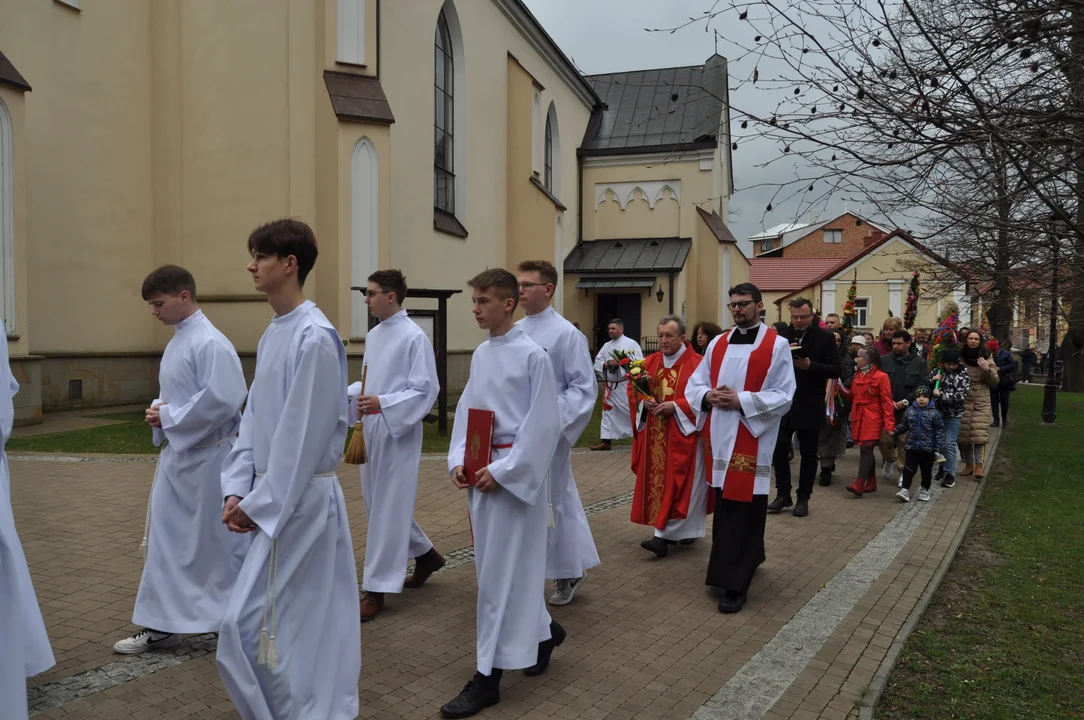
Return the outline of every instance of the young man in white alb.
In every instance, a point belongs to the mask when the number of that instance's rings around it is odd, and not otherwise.
[[[0,342],[0,717],[4,720],[25,720],[28,716],[26,679],[50,669],[55,662],[20,540],[16,531],[10,496],[10,474],[4,447],[11,434],[14,421],[13,397],[19,392],[19,384],[10,370],[7,340]]]
[[[546,350],[555,372],[562,432],[549,469],[549,498],[555,525],[548,530],[547,578],[556,579],[556,589],[548,601],[554,605],[567,605],[586,579],[586,570],[598,566],[600,561],[572,472],[571,451],[593,415],[598,391],[585,336],[550,305],[558,280],[556,268],[546,260],[524,262],[519,265],[519,302],[526,316],[516,323],[529,337]]]
[[[549,616],[544,600],[548,506],[546,478],[562,427],[552,366],[545,351],[512,322],[518,290],[517,277],[500,268],[483,272],[471,280],[473,311],[480,328],[489,332],[486,340],[473,352],[468,382],[458,403],[447,463],[456,487],[467,489],[478,585],[476,654],[478,670],[460,694],[440,709],[445,718],[466,718],[498,703],[502,671],[523,668],[526,675],[539,675],[547,669],[553,649],[565,640],[565,630]],[[468,418],[472,409],[493,412],[490,463],[477,473],[475,486],[469,486],[465,471],[467,452],[479,452],[482,439],[468,436]]]
[[[417,491],[424,418],[429,414],[439,390],[434,351],[423,330],[410,319],[401,305],[407,294],[406,280],[399,270],[380,270],[369,276],[365,302],[380,323],[367,332],[363,364],[364,388],[361,382],[350,385],[351,423],[359,413],[363,420],[367,461],[360,466],[363,499],[368,520],[360,615],[363,623],[374,618],[384,609],[385,593],[401,593],[404,586],[417,589],[446,563],[413,517]],[[404,572],[408,558],[415,558],[415,572],[404,581]]]
[[[352,720],[358,716],[358,685],[361,667],[361,645],[356,566],[345,501],[335,472],[345,446],[348,412],[346,355],[340,336],[321,311],[303,295],[303,284],[317,257],[317,243],[309,226],[299,220],[283,219],[259,227],[249,236],[250,270],[256,290],[265,293],[275,314],[259,343],[255,375],[241,423],[239,437],[221,472],[225,505],[222,521],[233,532],[254,533],[251,548],[239,573],[219,636],[217,659],[220,678],[243,720]]]
[[[235,578],[247,553],[250,537],[229,532],[220,522],[222,503],[220,480],[223,461],[233,447],[247,390],[240,360],[232,344],[199,309],[193,275],[180,266],[164,265],[145,277],[141,294],[158,320],[175,330],[162,356],[159,375],[160,396],[146,412],[146,421],[153,429],[154,444],[163,446],[150,493],[144,536],[145,563],[133,614],[133,623],[143,628],[133,636],[116,642],[114,651],[124,655],[177,646],[181,635],[219,631]]]

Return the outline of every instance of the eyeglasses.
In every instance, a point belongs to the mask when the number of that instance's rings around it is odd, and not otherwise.
[[[742,309],[756,302],[752,300],[745,300],[741,301],[732,302],[727,304],[727,308],[731,310]]]
[[[550,283],[541,283],[523,282],[518,285],[519,289],[524,290],[529,290],[534,287],[544,287]]]
[[[791,318],[792,320],[803,321],[808,319],[812,316],[808,314],[802,315],[793,315],[792,313]]]
[[[366,296],[370,298],[374,297],[380,294],[388,294],[388,291],[376,290],[367,290],[365,293]]]

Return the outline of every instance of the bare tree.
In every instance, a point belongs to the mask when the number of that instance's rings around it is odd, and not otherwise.
[[[1059,257],[1061,285],[1082,272],[1084,249],[1084,0],[802,0],[750,0],[709,3],[703,14],[665,32],[701,27],[714,33],[732,60],[748,59],[754,68],[731,89],[731,98],[744,88],[768,94],[771,113],[732,108],[733,151],[752,141],[777,145],[779,153],[764,164],[799,161],[806,171],[778,184],[766,214],[781,199],[797,198],[802,205],[815,206],[840,193],[853,194],[890,218],[920,218],[920,236],[949,258],[1001,290],[989,320],[996,334],[1007,335],[1013,275],[1024,267],[1053,271],[1053,261]],[[1062,295],[1070,323],[1062,347],[1067,389],[1084,392],[1084,300],[1079,280]],[[1060,237],[1050,231],[1052,219],[1060,220],[1068,230]]]

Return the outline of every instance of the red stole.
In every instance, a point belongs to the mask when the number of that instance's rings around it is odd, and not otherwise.
[[[649,415],[643,431],[636,434],[633,451],[633,469],[636,474],[636,484],[630,517],[633,523],[655,526],[659,530],[665,529],[668,521],[688,518],[692,486],[695,481],[696,455],[700,449],[698,433],[685,437],[678,426],[678,419]],[[685,351],[670,369],[665,367],[662,352],[653,353],[645,361],[645,369],[652,381],[653,395],[657,403],[674,402],[679,413],[683,413],[690,422],[696,424],[695,416],[684,395],[686,383],[702,359],[687,342]],[[638,403],[630,384],[630,405],[633,416],[633,427],[636,427],[635,409]]]
[[[726,472],[722,492],[723,499],[741,502],[752,502],[756,472],[759,456],[759,440],[751,434],[745,425],[739,420],[736,440]],[[736,391],[757,392],[761,390],[772,361],[775,341],[778,335],[774,329],[766,327],[762,331],[765,335],[749,357],[745,380],[743,388],[730,388]],[[720,336],[712,352],[710,370],[710,381],[713,388],[719,387],[719,376],[731,333],[737,330],[732,330]]]

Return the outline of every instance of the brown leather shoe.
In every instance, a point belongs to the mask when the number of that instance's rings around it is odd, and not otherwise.
[[[975,468],[974,473],[975,478],[978,479],[984,478],[984,463],[978,463]]]
[[[374,619],[384,608],[384,593],[376,593],[366,592],[361,599],[360,604],[360,619],[363,623]]]
[[[975,471],[975,465],[971,464],[967,464],[959,474],[959,476],[968,476],[972,475]]]
[[[599,444],[590,448],[591,451],[608,451],[612,449],[611,444],[604,442],[600,442]]]
[[[415,571],[404,581],[404,587],[412,589],[421,588],[430,576],[445,566],[446,562],[444,558],[432,548],[430,551],[423,555],[416,558]]]

